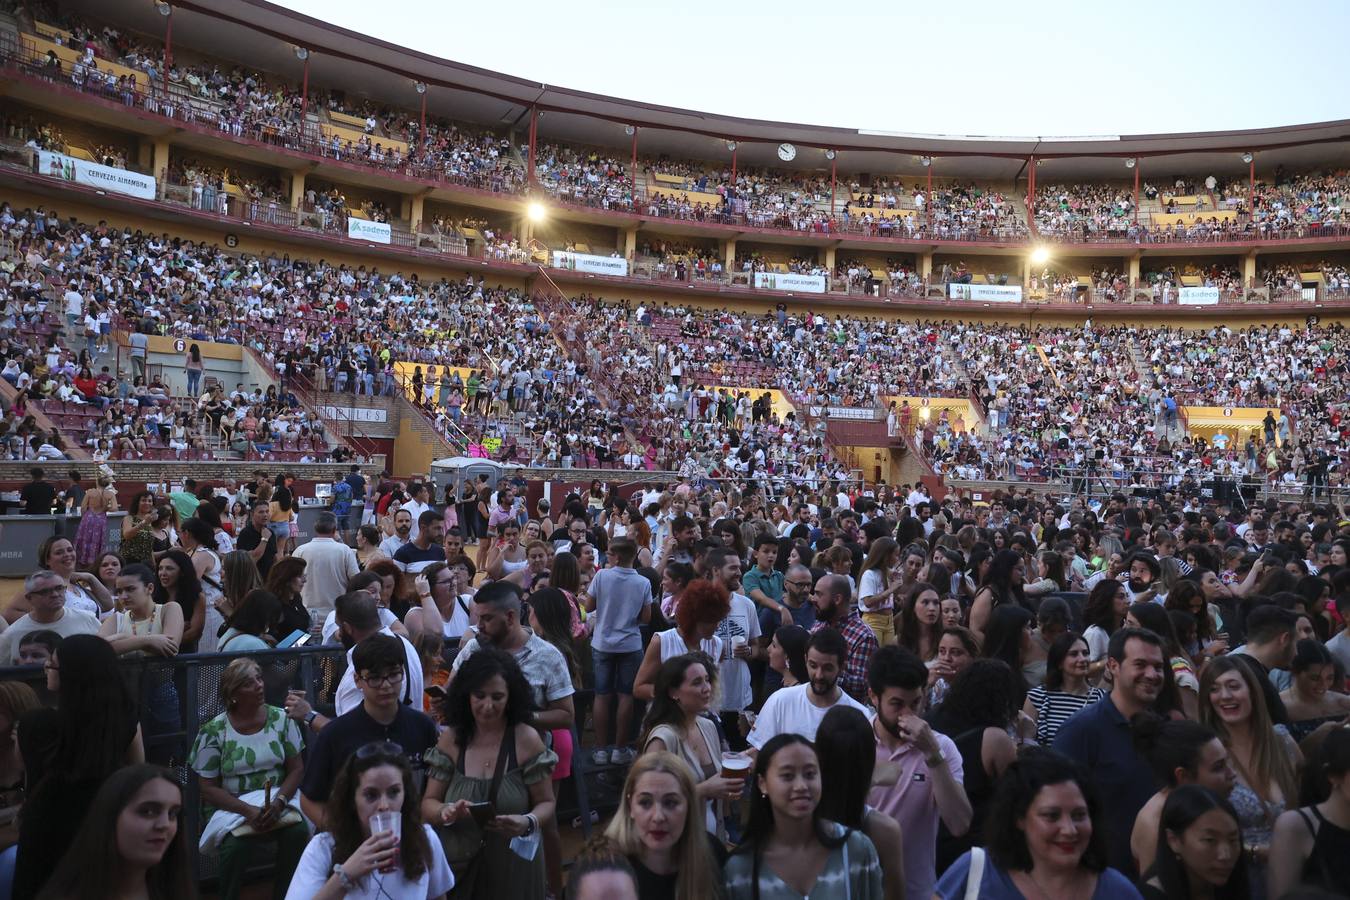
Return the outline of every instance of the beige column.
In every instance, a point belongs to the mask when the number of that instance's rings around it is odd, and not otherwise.
[[[1130,296],[1133,296],[1132,291],[1140,277],[1142,253],[1136,252],[1127,259],[1128,281],[1131,292]]]
[[[292,172],[290,201],[292,210],[298,210],[304,199],[306,188],[306,173],[302,170]]]
[[[418,194],[409,198],[408,205],[408,212],[405,217],[409,222],[409,227],[412,232],[416,233],[424,216],[424,206],[425,196],[422,194]]]
[[[631,262],[634,260],[636,248],[637,237],[638,231],[637,227],[625,230],[624,235],[624,257]]]
[[[1244,256],[1243,263],[1243,281],[1244,297],[1246,290],[1250,289],[1256,277],[1256,265],[1257,249],[1252,249]]]
[[[151,175],[159,181],[164,181],[170,162],[170,144],[167,138],[156,138],[153,144],[153,154]]]
[[[736,269],[735,263],[736,259],[736,239],[728,239],[723,242],[724,269],[729,278]]]

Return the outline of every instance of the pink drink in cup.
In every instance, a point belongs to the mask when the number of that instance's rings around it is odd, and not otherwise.
[[[370,831],[372,836],[392,832],[396,839],[393,858],[388,865],[380,867],[379,871],[386,874],[395,871],[399,864],[399,850],[398,843],[401,839],[401,828],[402,820],[401,811],[391,811],[387,812],[377,812],[369,818]]]

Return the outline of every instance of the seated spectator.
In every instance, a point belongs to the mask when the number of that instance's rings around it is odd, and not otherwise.
[[[40,569],[24,581],[24,599],[32,610],[0,632],[0,662],[6,665],[16,665],[18,661],[18,647],[25,635],[38,630],[52,631],[64,638],[74,635],[98,635],[100,626],[98,619],[89,613],[67,608],[65,601],[67,586],[63,578],[50,570]]]
[[[407,748],[387,741],[363,744],[346,758],[333,784],[324,819],[328,830],[315,836],[305,848],[286,895],[287,900],[302,900],[325,896],[351,896],[366,879],[373,878],[381,894],[399,898],[426,900],[441,897],[457,886],[440,841],[430,825],[424,824],[413,771],[406,755]]]
[[[303,742],[298,725],[286,717],[284,709],[266,704],[261,668],[250,658],[233,659],[220,676],[219,697],[226,710],[203,725],[196,736],[190,757],[208,817],[200,846],[205,855],[219,854],[219,896],[224,900],[236,900],[256,849],[264,842],[275,843],[273,896],[282,896],[309,837],[309,828],[301,816],[296,797],[303,774]]]
[[[184,800],[182,788],[171,771],[155,766],[141,764],[129,766],[111,774],[93,799],[84,820],[40,895],[41,900],[109,896],[117,889],[121,896],[167,897],[191,897],[196,895],[190,840],[180,818]]]

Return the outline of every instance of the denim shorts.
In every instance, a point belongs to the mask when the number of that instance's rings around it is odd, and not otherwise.
[[[614,653],[592,650],[595,681],[595,693],[599,695],[619,694],[632,695],[636,675],[643,659],[643,651]]]

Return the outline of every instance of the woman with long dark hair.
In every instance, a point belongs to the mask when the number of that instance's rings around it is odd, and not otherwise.
[[[937,870],[942,871],[962,854],[981,841],[981,826],[997,781],[1016,757],[1017,747],[1009,732],[1018,708],[1015,698],[1016,679],[1007,663],[997,659],[976,659],[955,679],[941,706],[933,715],[933,729],[950,737],[962,756],[964,773],[963,785],[973,811],[970,828],[963,836],[952,836],[943,825],[939,831],[937,846]]]
[[[196,653],[205,621],[205,602],[200,581],[188,555],[181,550],[173,549],[166,552],[160,560],[157,569],[157,581],[154,592],[154,599],[157,604],[176,602],[182,612],[185,625],[179,648],[180,653]]]
[[[1014,692],[1015,709],[1021,710],[1027,691],[1027,685],[1024,671],[1032,642],[1032,614],[1020,606],[1004,605],[995,609],[989,620],[982,647],[982,657],[1003,660],[1016,677],[1012,688]]]
[[[1198,722],[1165,718],[1149,713],[1133,716],[1130,725],[1136,752],[1147,759],[1159,788],[1138,813],[1131,831],[1130,846],[1138,871],[1145,872],[1152,867],[1157,849],[1163,807],[1172,791],[1180,786],[1192,784],[1202,786],[1225,798],[1231,793],[1236,777],[1229,762],[1229,753],[1213,729]]]
[[[1330,732],[1319,748],[1318,769],[1327,789],[1323,800],[1310,806],[1285,812],[1276,822],[1271,847],[1268,897],[1280,897],[1297,885],[1314,886],[1330,892],[1343,892],[1350,883],[1350,731],[1343,727]]]
[[[265,589],[276,596],[281,606],[282,617],[280,627],[273,633],[273,637],[279,640],[298,630],[308,634],[313,626],[310,611],[303,605],[302,592],[306,579],[307,562],[302,558],[288,556],[275,562],[268,574]]]
[[[805,657],[809,634],[806,629],[796,625],[778,627],[775,631],[767,649],[769,669],[778,673],[782,679],[782,687],[790,687],[806,682],[809,678],[806,668]]]
[[[1034,724],[1037,743],[1043,746],[1050,746],[1063,723],[1086,706],[1103,698],[1106,692],[1088,684],[1089,649],[1084,638],[1075,632],[1063,633],[1053,641],[1047,655],[1046,676],[1043,684],[1033,688],[1027,694],[1023,711]]]
[[[423,822],[411,769],[399,745],[382,742],[366,745],[350,755],[335,779],[324,819],[328,829],[312,838],[302,855],[285,900],[337,900],[356,892],[374,897],[439,899],[456,884],[436,834]]]
[[[1083,608],[1084,637],[1088,644],[1090,652],[1089,678],[1095,683],[1105,671],[1108,645],[1111,635],[1123,626],[1125,615],[1129,605],[1129,596],[1124,585],[1114,579],[1105,579],[1092,586]]]
[[[930,582],[916,582],[907,591],[900,611],[897,638],[899,645],[915,654],[926,663],[936,658],[938,647],[942,632],[941,615],[941,591]]]
[[[1199,785],[1184,785],[1171,792],[1163,806],[1154,865],[1141,878],[1140,889],[1145,900],[1248,900],[1253,896],[1237,813],[1226,799]]]
[[[1011,604],[1023,607],[1027,606],[1022,587],[1025,576],[1025,566],[1022,555],[1014,550],[1004,549],[995,553],[984,582],[979,587],[970,610],[969,627],[982,642],[993,610],[999,606]]]
[[[859,711],[850,707],[835,707],[824,716],[817,736],[816,749],[821,765],[821,796],[820,815],[829,820],[864,833],[876,847],[881,865],[885,900],[905,900],[906,888],[903,866],[904,852],[900,827],[894,818],[867,805],[866,800],[871,788],[876,759],[875,736],[870,721]]]
[[[77,834],[40,895],[43,900],[107,900],[111,898],[146,898],[150,900],[189,900],[198,894],[192,875],[190,846],[180,818],[183,802],[181,787],[169,771],[155,766],[133,765],[111,774],[97,793]]]
[[[117,656],[109,643],[96,635],[67,636],[45,665],[48,690],[57,695],[58,709],[37,709],[25,715],[19,725],[20,748],[30,789],[20,822],[13,897],[22,900],[35,896],[72,841],[103,782],[122,764],[144,762],[144,752],[134,704],[117,665]]]
[[[442,706],[447,727],[433,749],[427,752],[428,778],[422,799],[422,814],[436,826],[458,881],[456,897],[543,900],[546,880],[544,854],[537,852],[531,861],[524,860],[511,849],[511,839],[537,836],[541,822],[553,814],[555,805],[550,776],[557,758],[529,722],[534,708],[530,686],[512,655],[492,647],[481,647],[464,661],[450,684]],[[491,802],[494,817],[480,822],[469,810],[470,803]]]
[[[782,733],[770,739],[756,757],[748,823],[742,840],[725,865],[728,900],[783,900],[811,895],[879,900],[883,897],[882,875],[876,849],[866,835],[825,819],[820,811],[821,789],[820,761],[810,741],[796,733]]]
[[[1198,688],[1199,684],[1194,665],[1179,641],[1170,616],[1166,609],[1156,602],[1146,601],[1131,604],[1127,610],[1125,621],[1126,627],[1140,627],[1152,631],[1162,639],[1172,676],[1170,689],[1165,682],[1164,689],[1172,696],[1166,697],[1160,696],[1159,700],[1169,708],[1179,708],[1188,719],[1195,719],[1198,714]]]

